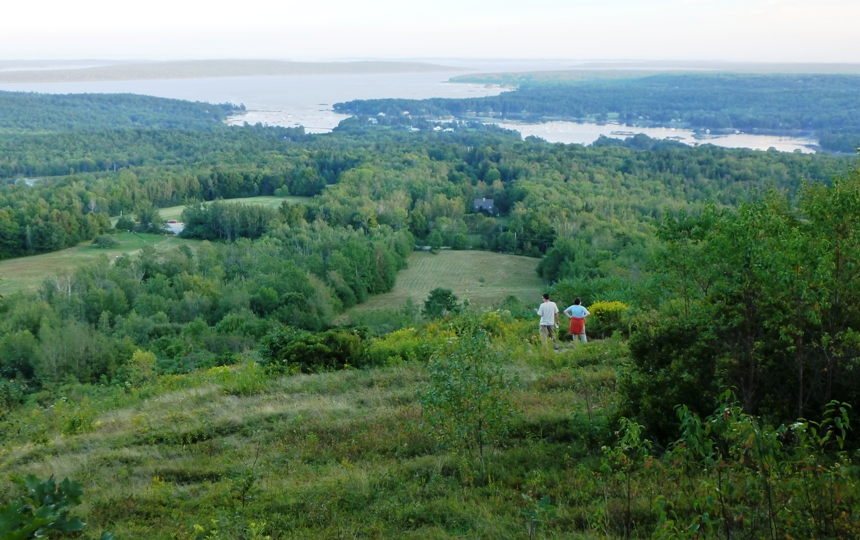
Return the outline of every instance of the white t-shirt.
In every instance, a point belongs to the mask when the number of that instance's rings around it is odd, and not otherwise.
[[[540,315],[540,325],[555,325],[555,315],[559,313],[559,310],[557,306],[554,302],[548,301],[550,302],[542,302],[536,312]]]

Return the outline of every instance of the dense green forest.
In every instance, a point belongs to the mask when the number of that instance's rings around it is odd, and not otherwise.
[[[735,204],[754,190],[770,186],[795,191],[801,177],[823,182],[847,167],[848,160],[708,148],[696,150],[677,145],[638,138],[621,145],[602,140],[592,148],[552,146],[537,141],[521,142],[517,134],[496,129],[464,127],[453,133],[412,133],[372,128],[357,122],[347,123],[332,136],[311,138],[298,129],[251,127],[200,132],[184,130],[125,130],[89,133],[0,136],[0,174],[8,178],[0,190],[0,257],[60,250],[105,231],[108,216],[135,212],[142,204],[163,207],[192,202],[262,195],[319,195],[327,187],[358,175],[379,184],[364,202],[351,202],[358,191],[328,190],[321,212],[341,225],[367,226],[385,198],[402,197],[384,210],[381,223],[402,225],[406,213],[416,210],[410,230],[422,240],[436,227],[450,245],[457,234],[477,234],[465,221],[481,218],[467,215],[471,198],[494,197],[498,208],[506,214],[522,201],[522,217],[498,232],[490,220],[483,224],[483,235],[476,245],[501,251],[537,255],[546,251],[554,238],[545,216],[543,226],[530,217],[538,211],[529,193],[543,191],[564,221],[573,211],[599,215],[612,198],[612,209],[646,221],[658,218],[664,207],[713,199],[725,204]],[[437,204],[441,196],[454,210],[423,207]],[[39,177],[31,186],[16,178],[20,176]],[[577,202],[565,202],[575,186]],[[316,217],[318,205],[311,205],[309,220]]]
[[[494,117],[530,121],[554,119],[595,122],[615,121],[631,126],[660,126],[689,128],[698,131],[709,129],[715,132],[740,130],[752,133],[815,134],[824,150],[854,154],[860,144],[860,77],[853,75],[817,75],[664,74],[638,78],[559,81],[518,80],[518,89],[491,97],[456,99],[437,98],[421,100],[390,99],[362,100],[335,104],[335,110],[342,113],[376,117],[380,113],[396,118],[402,117],[405,111],[413,117]]]
[[[87,131],[127,128],[156,128],[175,129],[180,128],[201,130],[219,128],[230,113],[243,111],[245,107],[228,104],[212,104],[129,94],[79,94],[61,95],[0,91],[0,133],[18,132]]]
[[[860,531],[860,475],[854,404],[860,402],[860,248],[860,169],[854,157],[692,147],[638,136],[625,141],[602,139],[590,146],[551,144],[497,128],[455,121],[447,132],[358,117],[345,121],[332,134],[309,136],[299,129],[223,126],[8,133],[0,136],[0,253],[4,258],[51,251],[121,229],[158,232],[157,208],[185,204],[183,237],[199,240],[162,252],[149,245],[137,252],[55,274],[37,289],[0,297],[0,465],[15,475],[0,480],[0,533],[23,530],[48,490],[86,491],[92,499],[82,509],[88,538],[110,528],[123,538],[283,538],[356,537],[475,537],[848,538]],[[372,312],[350,312],[373,295],[390,292],[416,245],[463,250],[480,249],[534,257],[536,270],[562,309],[579,296],[591,312],[588,344],[554,353],[539,342],[533,310],[515,298],[499,298],[495,309],[477,309],[446,291]],[[304,195],[309,199],[275,209],[220,201],[260,195]],[[82,483],[60,487],[24,475],[70,474]],[[473,199],[493,198],[497,213],[475,212]]]

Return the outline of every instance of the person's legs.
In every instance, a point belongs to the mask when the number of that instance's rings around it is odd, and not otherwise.
[[[580,337],[581,337],[582,344],[583,343],[587,343],[586,334],[584,330],[583,331]]]
[[[548,331],[547,332],[548,327],[544,325],[540,325],[540,334],[541,342],[543,347],[546,347],[547,343]]]
[[[560,348],[556,339],[556,329],[552,326],[547,326],[548,332],[549,337],[551,337],[553,344],[554,349],[557,351]]]

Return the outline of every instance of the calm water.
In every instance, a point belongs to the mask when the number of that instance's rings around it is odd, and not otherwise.
[[[334,113],[333,103],[358,99],[397,98],[420,99],[435,97],[459,98],[497,95],[504,90],[495,86],[445,82],[450,78],[467,72],[461,71],[433,73],[269,76],[199,79],[65,83],[40,83],[0,84],[0,90],[27,91],[62,94],[75,93],[132,93],[195,101],[244,104],[248,114],[231,119],[232,124],[258,123],[291,127],[303,124],[309,133],[328,132],[347,116]],[[541,124],[521,124],[498,122],[501,126],[521,132],[524,137],[534,135],[550,142],[590,144],[600,136],[625,137],[618,132],[644,133],[655,138],[673,137],[687,144],[709,143],[730,148],[739,147],[765,150],[772,147],[782,151],[813,152],[814,140],[770,136],[739,134],[700,140],[693,139],[693,132],[660,128],[632,128],[614,125],[579,124],[571,122],[549,122]],[[461,63],[446,61],[448,65],[456,64],[471,68],[468,72],[489,71],[524,71],[530,63],[521,65],[509,62]],[[538,69],[563,69],[565,65],[543,62]]]
[[[195,101],[244,104],[249,112],[245,116],[233,119],[233,123],[256,122],[282,126],[304,125],[308,132],[328,132],[347,116],[334,113],[332,107],[333,103],[359,99],[394,98],[423,99],[433,97],[457,98],[496,95],[502,92],[501,88],[475,84],[457,84],[445,82],[450,78],[464,72],[451,72],[344,75],[310,75],[243,77],[195,79],[69,83],[38,83],[0,84],[0,90],[25,91],[60,94],[77,93],[132,93]]]
[[[553,143],[580,144],[587,145],[597,140],[601,134],[607,137],[624,138],[641,132],[653,138],[662,139],[670,138],[689,145],[709,144],[729,148],[747,148],[759,150],[766,150],[772,147],[780,151],[791,152],[797,150],[804,153],[813,153],[817,141],[812,139],[747,134],[741,133],[722,136],[712,136],[702,139],[696,139],[692,131],[667,128],[638,128],[608,124],[603,125],[556,121],[537,124],[509,123],[499,122],[499,126],[519,131],[524,137],[535,136]]]

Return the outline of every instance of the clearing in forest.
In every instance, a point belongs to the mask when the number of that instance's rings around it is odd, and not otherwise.
[[[285,197],[267,196],[257,196],[244,198],[224,199],[219,202],[240,203],[250,205],[259,205],[278,209],[284,200],[293,204],[310,200],[310,197],[290,196]],[[181,220],[181,214],[187,205],[181,205],[177,206],[159,209],[159,214],[166,220]]]
[[[62,272],[73,270],[80,266],[97,260],[105,254],[110,260],[123,254],[135,254],[147,244],[153,244],[159,251],[168,247],[176,247],[184,244],[192,246],[199,244],[199,240],[182,239],[173,235],[139,234],[123,232],[111,236],[120,243],[116,248],[102,249],[92,245],[89,241],[74,247],[54,252],[5,260],[0,262],[0,294],[8,294],[21,290],[34,290],[47,278]]]
[[[460,300],[467,299],[472,305],[491,306],[500,304],[507,296],[512,295],[527,303],[539,303],[544,284],[535,271],[539,259],[481,251],[445,251],[434,255],[428,252],[413,252],[408,259],[409,267],[398,273],[395,288],[390,292],[372,297],[367,302],[356,307],[355,311],[402,307],[410,296],[416,305],[420,306],[434,288],[449,288]]]

